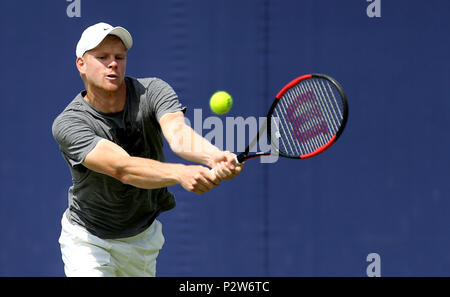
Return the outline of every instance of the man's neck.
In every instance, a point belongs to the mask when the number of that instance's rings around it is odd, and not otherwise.
[[[116,113],[121,111],[124,109],[126,100],[126,83],[124,82],[121,87],[117,91],[111,92],[106,91],[97,89],[93,87],[86,87],[87,92],[84,98],[87,102],[95,108],[95,109],[104,113]]]

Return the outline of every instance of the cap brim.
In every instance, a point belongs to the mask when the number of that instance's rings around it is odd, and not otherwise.
[[[133,43],[133,40],[130,33],[124,28],[122,27],[114,27],[113,29],[109,31],[109,33],[105,35],[105,37],[108,35],[114,35],[120,38],[124,44],[127,50],[128,50],[132,47]],[[103,37],[102,41],[104,39]]]

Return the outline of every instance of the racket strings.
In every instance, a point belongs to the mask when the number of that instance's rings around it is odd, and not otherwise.
[[[290,96],[292,102],[297,98],[301,98],[302,96],[306,96],[305,104],[301,104],[301,102],[295,102],[298,107],[296,111],[295,117],[291,117],[292,122],[293,122],[296,129],[296,135],[302,143],[306,143],[308,151],[311,151],[325,143],[323,135],[320,132],[321,129],[326,129],[322,122],[318,122],[322,115],[317,105],[314,101],[314,97],[310,92],[296,88],[294,88],[293,92]],[[311,142],[306,140],[311,139]],[[291,96],[295,95],[295,97]]]
[[[278,118],[279,126],[275,127],[278,132],[278,145],[280,152],[292,157],[296,156],[300,156],[312,153],[329,143],[339,130],[343,121],[343,105],[341,96],[335,85],[323,78],[313,78],[302,81],[290,89],[280,98],[273,115]]]

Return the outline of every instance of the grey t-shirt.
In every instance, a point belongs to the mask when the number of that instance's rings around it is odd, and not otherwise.
[[[175,197],[165,188],[147,190],[124,184],[115,178],[90,170],[81,164],[87,155],[101,139],[107,139],[117,144],[127,151],[128,155],[164,161],[162,133],[158,121],[164,114],[179,111],[184,111],[174,90],[165,82],[157,78],[150,78],[138,79],[126,77],[127,94],[125,107],[123,111],[116,113],[103,113],[95,109],[87,102],[83,98],[85,91],[77,95],[74,99],[54,121],[52,128],[53,136],[59,145],[63,156],[69,166],[72,176],[73,185],[69,188],[68,195],[69,205],[66,214],[70,222],[83,226],[91,233],[101,238],[120,238],[134,236],[147,228],[161,212],[175,207]]]

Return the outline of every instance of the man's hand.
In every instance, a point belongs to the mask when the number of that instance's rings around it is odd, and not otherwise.
[[[222,151],[214,154],[213,159],[211,163],[211,166],[215,175],[222,180],[228,180],[232,179],[241,173],[243,168],[242,166],[243,164],[238,165],[236,162],[236,155],[228,151]]]
[[[192,192],[202,194],[207,192],[216,186],[220,184],[220,179],[210,171],[207,167],[194,165],[190,165],[188,166],[184,166],[179,172],[180,183],[185,190]]]

